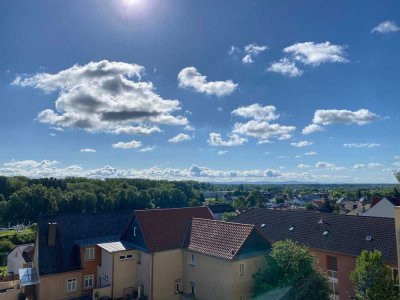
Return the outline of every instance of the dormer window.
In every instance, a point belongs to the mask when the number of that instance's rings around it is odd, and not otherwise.
[[[95,256],[95,248],[93,247],[88,247],[86,248],[85,249],[85,260],[94,260]]]
[[[133,236],[136,237],[136,227],[134,227],[133,230]]]

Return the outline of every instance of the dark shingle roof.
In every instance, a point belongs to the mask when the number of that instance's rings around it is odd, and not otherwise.
[[[219,213],[232,212],[236,210],[232,207],[232,205],[224,203],[215,203],[213,204],[209,204],[208,206],[210,210],[211,210],[213,214]]]
[[[161,209],[137,210],[135,212],[135,216],[138,221],[144,237],[147,247],[150,252],[162,251],[164,250],[180,248],[182,244],[183,239],[191,218],[198,218],[213,219],[213,216],[208,207],[189,207],[187,208]]]
[[[39,271],[41,275],[57,273],[75,270],[79,270],[81,266],[79,254],[79,248],[76,243],[76,241],[110,236],[121,235],[132,213],[131,211],[125,211],[121,212],[93,213],[87,213],[65,214],[53,216],[41,216],[38,221],[39,243]],[[57,222],[56,237],[56,247],[48,247],[48,222]]]
[[[328,252],[333,252],[351,256],[359,256],[362,250],[377,250],[381,251],[385,262],[390,263],[397,263],[397,257],[395,227],[395,223],[393,218],[357,216],[330,214],[323,214],[316,212],[293,210],[272,210],[260,208],[258,209],[252,209],[232,219],[233,222],[253,224],[260,230],[267,240],[274,242],[281,240],[290,239],[294,240],[311,248]],[[371,242],[366,240],[366,236],[372,236]],[[324,236],[323,233],[326,229],[329,233]],[[288,229],[293,226],[293,230]]]
[[[193,218],[190,228],[187,234],[186,246],[189,250],[201,253],[226,259],[233,259],[242,247],[249,235],[254,229],[254,225],[243,224],[198,218]]]

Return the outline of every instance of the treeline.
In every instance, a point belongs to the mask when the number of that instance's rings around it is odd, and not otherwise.
[[[40,214],[49,214],[79,212],[87,212],[131,209],[162,208],[193,206],[201,205],[204,201],[202,190],[207,189],[209,184],[192,181],[170,181],[139,179],[113,179],[99,180],[83,178],[73,178],[59,179],[53,178],[31,179],[24,177],[8,177],[0,176],[0,224],[4,225],[10,222],[14,224],[18,222],[35,222]]]

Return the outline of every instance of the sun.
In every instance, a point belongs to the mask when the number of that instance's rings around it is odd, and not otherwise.
[[[136,6],[140,4],[143,1],[141,0],[123,0],[126,5],[130,7]]]

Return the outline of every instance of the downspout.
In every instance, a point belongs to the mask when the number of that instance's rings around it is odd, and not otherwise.
[[[114,271],[114,267],[115,253],[113,253],[112,256],[112,278],[111,293],[112,298],[114,299],[113,291],[114,289],[115,276]]]

